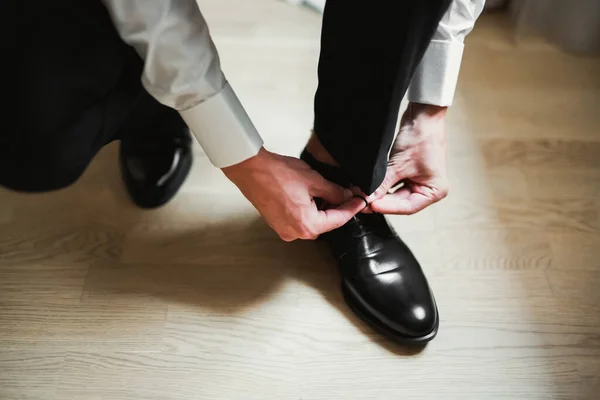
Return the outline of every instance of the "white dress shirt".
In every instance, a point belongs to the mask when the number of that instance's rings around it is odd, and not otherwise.
[[[410,83],[407,98],[412,102],[446,106],[451,105],[454,97],[464,48],[464,39],[472,30],[476,20],[484,8],[485,0],[453,0],[445,14],[442,18],[434,35]]]
[[[120,35],[124,41],[135,48],[144,61],[142,82],[147,91],[160,102],[179,111],[181,115],[213,164],[220,168],[236,164],[256,155],[262,146],[263,141],[222,72],[218,54],[196,0],[103,0]],[[408,95],[409,101],[448,106],[452,101],[458,77],[463,48],[463,39],[472,29],[475,21],[482,9],[485,0],[454,0],[441,22],[410,85]]]

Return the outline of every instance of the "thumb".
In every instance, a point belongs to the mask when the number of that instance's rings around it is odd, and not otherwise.
[[[365,203],[363,199],[355,197],[336,208],[319,211],[319,218],[316,227],[318,234],[321,234],[338,228],[342,226],[363,209],[365,208]]]
[[[429,197],[421,193],[412,193],[407,189],[405,190],[401,190],[393,194],[386,195],[382,198],[371,203],[371,209],[376,212],[383,214],[410,215],[420,211],[437,201],[435,198]]]
[[[309,191],[312,196],[321,198],[330,204],[341,204],[350,199],[353,195],[350,189],[346,189],[336,184],[329,181],[319,174],[316,171],[311,178],[313,182]]]
[[[367,197],[367,201],[370,203],[377,200],[382,198],[389,192],[391,188],[395,186],[397,183],[406,178],[395,168],[391,166],[388,166],[385,177],[383,181],[379,187],[371,194]]]

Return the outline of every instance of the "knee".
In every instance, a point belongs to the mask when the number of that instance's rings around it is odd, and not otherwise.
[[[423,2],[423,4],[428,5],[428,10],[444,11],[444,12],[448,9],[452,2],[452,0],[430,0]]]
[[[443,10],[447,10],[452,3],[452,0],[439,0],[438,2],[443,9]]]
[[[84,171],[86,166],[58,156],[55,152],[48,151],[42,156],[39,154],[27,154],[27,152],[19,152],[10,157],[3,157],[0,167],[0,185],[12,190],[24,192],[43,192],[57,190],[67,187],[77,181]]]

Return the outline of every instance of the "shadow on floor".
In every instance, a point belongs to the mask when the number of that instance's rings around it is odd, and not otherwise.
[[[189,231],[182,231],[132,234],[127,239],[121,263],[116,266],[119,270],[114,272],[115,266],[96,265],[91,267],[84,292],[91,294],[109,292],[116,296],[123,294],[159,297],[164,300],[205,308],[225,313],[236,313],[270,299],[288,279],[298,280],[317,290],[364,334],[394,354],[407,356],[419,353],[423,349],[397,346],[375,333],[348,309],[341,294],[338,273],[324,243],[299,241],[292,243],[282,242],[260,218],[255,217],[243,220],[212,224]]]
[[[272,299],[287,281],[299,281],[316,290],[365,335],[394,354],[407,356],[419,353],[423,348],[406,348],[395,345],[374,332],[347,308],[340,291],[340,281],[334,261],[323,243],[302,241],[285,243],[253,212],[223,217],[226,221],[209,222],[211,217],[181,224],[174,220],[171,211],[181,214],[186,205],[181,204],[155,211],[145,211],[135,208],[127,198],[119,178],[116,162],[117,145],[104,149],[79,182],[66,190],[38,195],[26,195],[0,191],[0,201],[5,208],[17,210],[0,229],[0,267],[33,269],[22,276],[29,281],[21,284],[29,290],[36,290],[35,278],[43,280],[50,276],[58,294],[76,284],[68,273],[60,276],[60,271],[87,268],[81,301],[98,303],[120,301],[163,301],[167,304],[177,303],[232,315]],[[48,280],[37,286],[46,291]]]

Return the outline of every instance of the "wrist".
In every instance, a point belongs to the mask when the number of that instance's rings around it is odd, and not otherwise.
[[[416,147],[421,144],[434,140],[445,139],[445,118],[447,111],[447,107],[418,103],[409,103],[408,107],[402,117],[399,132],[395,144],[400,149],[406,149],[412,147]]]
[[[258,168],[259,166],[264,165],[265,159],[269,157],[270,153],[262,146],[259,151],[256,155],[245,160],[241,162],[221,169],[226,176],[232,181],[235,181],[238,177],[246,174]]]
[[[408,106],[407,112],[414,117],[421,115],[432,117],[444,118],[446,116],[448,108],[447,106],[441,106],[430,104],[410,102]]]

